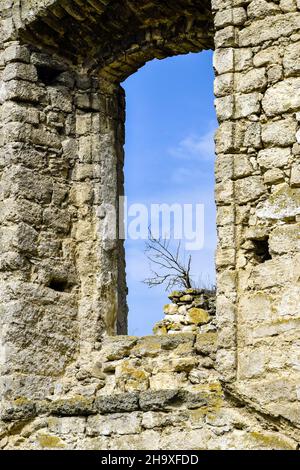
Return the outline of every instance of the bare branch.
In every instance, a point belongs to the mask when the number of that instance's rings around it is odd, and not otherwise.
[[[181,242],[179,242],[174,253],[172,251],[170,247],[170,241],[165,239],[157,238],[159,239],[155,239],[149,227],[149,238],[146,243],[145,252],[147,257],[150,262],[151,270],[153,276],[144,280],[144,283],[151,287],[164,284],[168,290],[177,286],[184,289],[192,287],[191,270],[192,258],[190,254],[187,262],[183,261],[182,258]],[[153,266],[158,267],[158,273],[154,270]]]

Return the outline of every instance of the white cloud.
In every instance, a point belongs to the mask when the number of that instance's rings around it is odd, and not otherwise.
[[[215,152],[214,137],[215,132],[215,128],[210,128],[209,131],[202,135],[191,134],[179,142],[177,146],[169,149],[169,154],[176,158],[187,160],[201,160],[205,161],[214,159]]]
[[[210,175],[208,173],[205,169],[198,168],[194,168],[180,167],[175,169],[174,170],[171,174],[171,179],[173,183],[180,185],[184,184],[184,185],[188,184],[190,185],[195,182],[200,182],[198,181]]]
[[[176,168],[176,171],[173,172],[171,176],[172,180],[175,184],[179,184],[186,183],[192,175],[191,170],[187,168],[183,167],[179,167],[181,168]]]
[[[208,186],[201,184],[196,184],[182,185],[176,188],[176,192],[171,184],[164,184],[160,190],[155,192],[152,197],[142,198],[139,202],[146,205],[150,212],[151,204],[191,204],[200,203],[204,204],[208,211],[213,212],[215,209],[214,192],[213,181],[212,184]],[[137,201],[136,199],[132,200],[128,199],[129,204],[138,202]],[[173,183],[173,173],[170,177]],[[184,171],[182,174],[184,178]],[[174,172],[175,175],[177,169]]]

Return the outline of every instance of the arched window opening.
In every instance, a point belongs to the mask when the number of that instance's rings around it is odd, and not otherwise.
[[[181,255],[187,260],[191,255],[191,276],[194,287],[210,289],[215,283],[215,269],[214,258],[216,243],[216,215],[214,199],[214,133],[217,125],[213,103],[213,80],[212,51],[178,56],[162,60],[153,60],[122,83],[126,93],[126,141],[125,150],[126,240],[125,244],[128,293],[129,321],[128,335],[152,334],[153,325],[164,317],[163,308],[171,291],[181,286],[161,284],[152,288],[142,281],[151,276],[151,268],[155,268],[145,253],[146,239],[149,235],[148,228],[159,227],[160,237],[165,238],[162,213],[158,223],[156,219],[159,204],[167,206],[171,213],[171,239],[168,246],[172,252],[176,252],[180,242]],[[196,237],[194,244],[189,243],[188,218],[184,211],[187,206],[191,207],[193,220],[190,228]],[[199,213],[198,222],[196,215],[196,205],[203,207],[204,224]],[[180,214],[171,211],[177,205],[182,218],[180,223]]]

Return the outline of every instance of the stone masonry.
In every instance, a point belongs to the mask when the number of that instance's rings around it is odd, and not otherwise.
[[[2,0],[0,6],[0,347],[1,447],[5,449],[73,448],[122,449],[132,448],[251,449],[298,449],[300,441],[300,241],[300,0],[169,0]],[[215,92],[219,128],[216,135],[216,192],[218,236],[216,313],[211,331],[201,330],[142,338],[128,337],[124,250],[122,241],[109,239],[108,204],[118,209],[119,196],[123,194],[125,99],[120,83],[149,60],[214,48]],[[116,221],[116,233],[122,222]]]
[[[241,401],[232,391],[220,382],[218,373],[214,367],[217,348],[217,339],[214,331],[197,335],[190,333],[142,337],[118,336],[104,338],[101,350],[86,362],[74,363],[67,371],[60,389],[50,396],[38,401],[22,398],[15,400],[10,408],[6,408],[3,418],[7,433],[2,439],[1,444],[6,450],[21,449],[40,450],[44,449],[117,450],[129,450],[186,449],[190,450],[219,449],[265,449],[294,450],[298,448],[300,440],[299,430],[293,428],[288,420],[275,419],[266,412],[262,420],[261,411],[246,400]]]
[[[191,289],[184,291],[174,291],[168,296],[172,303],[165,305],[164,310],[165,315],[164,319],[157,323],[153,329],[154,334],[160,334],[193,333],[199,333],[211,331],[216,331],[217,327],[216,322],[216,296],[215,291],[211,291],[206,289]]]

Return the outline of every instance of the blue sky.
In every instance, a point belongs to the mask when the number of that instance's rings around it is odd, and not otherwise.
[[[148,206],[152,203],[203,203],[205,208],[205,238],[203,250],[192,251],[192,271],[195,281],[210,279],[213,283],[215,278],[214,257],[216,241],[214,190],[214,147],[213,136],[217,125],[213,101],[213,82],[212,51],[169,58],[161,61],[157,60],[151,61],[122,84],[126,92],[127,117],[126,121],[125,170],[125,188],[128,204],[143,203]],[[144,253],[145,242],[141,240],[128,240],[126,245],[127,279],[129,290],[128,300],[129,310],[129,334],[136,335],[151,334],[154,323],[163,318],[163,306],[168,302],[167,293],[163,287],[150,288],[141,282],[151,274],[148,261]]]

